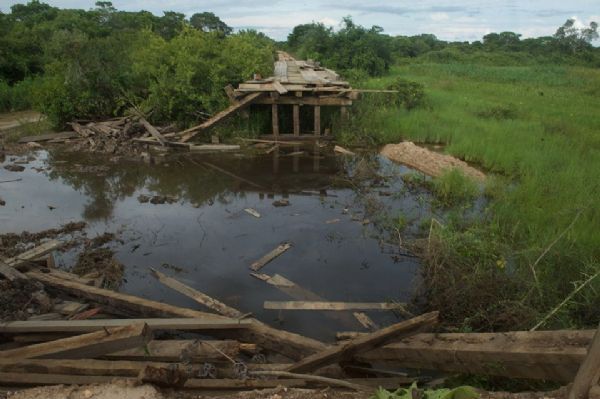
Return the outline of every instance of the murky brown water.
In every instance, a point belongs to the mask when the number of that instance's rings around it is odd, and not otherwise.
[[[277,289],[249,275],[249,265],[284,241],[292,242],[293,247],[260,270],[271,275],[278,273],[327,300],[338,301],[408,301],[412,296],[419,265],[418,259],[404,254],[395,244],[382,244],[388,235],[372,223],[384,221],[382,215],[402,213],[411,223],[402,233],[405,239],[418,231],[419,221],[432,215],[426,194],[407,191],[398,175],[410,170],[373,156],[353,158],[320,157],[288,157],[184,156],[154,165],[122,161],[113,163],[105,157],[56,151],[37,151],[22,173],[8,172],[2,166],[28,157],[9,157],[0,166],[0,181],[22,178],[20,182],[0,183],[0,195],[7,203],[0,210],[0,232],[39,231],[73,221],[86,220],[89,225],[87,231],[90,237],[108,231],[117,233],[121,241],[109,243],[119,261],[126,265],[126,280],[121,291],[177,305],[198,308],[194,302],[161,285],[150,276],[148,268],[156,268],[245,312],[251,312],[265,322],[321,339],[331,340],[337,330],[364,330],[352,317],[333,318],[321,312],[302,311],[276,312],[262,309],[264,300],[294,300]],[[140,203],[137,198],[140,194],[173,196],[178,200],[171,204]],[[254,182],[260,189],[205,166],[202,162],[209,162]],[[370,312],[376,322],[387,324],[397,319],[394,314]],[[59,266],[72,267],[76,253],[57,254]],[[275,207],[271,203],[285,196],[291,206]],[[259,219],[245,212],[243,208],[253,208],[262,215]],[[384,178],[369,176],[374,171]]]

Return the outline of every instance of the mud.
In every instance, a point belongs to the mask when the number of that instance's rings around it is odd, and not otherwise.
[[[467,164],[467,163],[449,155],[438,153],[416,145],[411,142],[403,142],[398,144],[390,144],[386,145],[381,149],[380,153],[391,160],[408,166],[416,169],[430,176],[436,177],[441,175],[444,171],[455,168],[459,169],[466,175],[478,181],[484,181],[486,177],[484,173]]]
[[[79,254],[77,262],[72,271],[74,273],[82,277],[89,279],[100,279],[99,287],[111,289],[116,289],[122,284],[125,268],[123,264],[114,259],[114,251],[107,248],[98,248],[96,249],[86,249]]]
[[[34,315],[48,313],[52,308],[53,303],[51,298],[47,295],[42,284],[28,280],[10,282],[7,280],[0,280],[0,320],[4,321],[17,320],[25,320]]]

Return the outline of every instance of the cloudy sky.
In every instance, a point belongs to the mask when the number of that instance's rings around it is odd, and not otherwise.
[[[432,33],[444,40],[477,40],[489,32],[515,31],[526,37],[550,35],[568,18],[576,18],[579,24],[588,24],[591,20],[600,22],[600,0],[506,0],[502,1],[486,0],[394,0],[390,1],[328,0],[212,0],[113,0],[113,4],[117,9],[130,11],[147,10],[159,15],[165,10],[178,11],[190,16],[195,12],[211,11],[218,15],[229,25],[235,28],[254,28],[278,40],[283,40],[295,25],[316,21],[337,27],[344,16],[352,16],[355,22],[364,26],[380,25],[390,35],[410,35],[422,33]],[[89,9],[94,6],[95,0],[44,0],[56,7]],[[8,12],[12,4],[25,1],[0,0],[0,11]]]

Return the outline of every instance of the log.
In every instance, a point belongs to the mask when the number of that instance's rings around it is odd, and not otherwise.
[[[431,312],[420,316],[404,321],[352,340],[341,345],[333,347],[307,357],[290,367],[287,371],[299,373],[310,372],[327,365],[351,358],[356,354],[370,350],[383,345],[395,339],[399,339],[408,336],[413,335],[423,328],[430,327],[437,323],[439,312]]]
[[[137,315],[144,317],[169,317],[196,318],[209,320],[230,322],[231,319],[221,316],[185,308],[178,307],[163,303],[149,300],[134,296],[120,293],[104,289],[81,284],[73,281],[65,281],[50,275],[36,271],[25,273],[30,277],[47,285],[54,288],[68,293],[77,297],[83,298],[115,308],[130,311]]]
[[[143,345],[150,341],[152,335],[151,331],[147,325],[143,323],[139,323],[122,327],[112,328],[72,337],[32,345],[0,352],[0,362],[14,362],[15,360],[31,358],[55,358],[72,359],[94,357],[134,347]]]
[[[222,315],[234,318],[240,318],[244,315],[239,311],[201,292],[197,291],[173,278],[169,277],[162,273],[152,268],[151,269],[152,275],[160,282],[170,288],[192,299],[206,307]]]
[[[468,333],[418,334],[356,356],[355,359],[361,362],[384,364],[394,367],[467,373],[479,375],[502,376],[516,378],[551,380],[567,383],[573,381],[578,368],[583,362],[595,330],[564,330],[562,331],[539,331],[533,332],[525,331],[498,333]]]
[[[161,145],[161,146],[165,146],[165,139],[159,131],[144,118],[140,118],[140,121],[145,128]]]
[[[334,311],[361,310],[388,310],[401,309],[405,308],[406,304],[389,302],[381,303],[344,302],[309,301],[264,301],[264,309],[281,310],[311,310]]]
[[[585,359],[581,364],[568,394],[568,399],[585,399],[587,398],[592,387],[598,384],[598,375],[600,371],[600,325],[589,347]]]
[[[225,318],[218,319],[208,318],[163,318],[157,319],[148,318],[144,319],[106,319],[72,320],[20,321],[0,322],[0,333],[10,334],[33,333],[81,333],[99,331],[109,327],[111,328],[122,327],[133,324],[145,323],[154,330],[172,330],[195,331],[203,331],[227,329],[241,329],[248,328],[251,323],[246,320],[240,320]]]
[[[292,245],[286,242],[282,244],[259,259],[251,264],[250,269],[256,272],[266,265],[268,263],[282,254],[289,249]]]

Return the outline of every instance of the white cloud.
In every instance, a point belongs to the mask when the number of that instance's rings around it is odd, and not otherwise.
[[[339,25],[340,21],[337,20],[329,17],[325,17],[317,21],[327,26],[335,26]]]
[[[449,15],[447,13],[443,12],[438,12],[430,15],[430,19],[437,22],[441,21],[445,21],[449,19]]]

